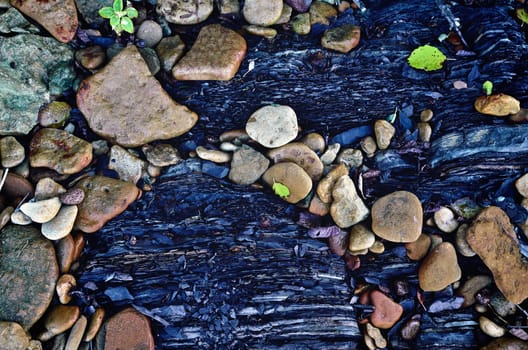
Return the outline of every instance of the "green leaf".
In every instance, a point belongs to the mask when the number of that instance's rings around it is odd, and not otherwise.
[[[123,0],[114,0],[113,7],[114,11],[116,12],[123,11]]]
[[[115,30],[115,27],[120,23],[120,19],[119,16],[118,16],[114,14],[111,18],[110,16],[110,23],[111,27]]]
[[[123,17],[120,23],[123,29],[124,30],[129,33],[134,33],[134,28],[133,23],[131,19],[127,17]]]
[[[412,51],[408,58],[408,62],[410,66],[416,69],[422,69],[426,71],[431,71],[441,69],[443,64],[446,60],[446,56],[437,48],[433,46],[428,45],[424,45],[419,47]]]
[[[516,10],[516,14],[517,18],[521,20],[522,22],[527,23],[528,23],[528,13],[525,9],[521,8],[520,8]]]
[[[272,187],[276,195],[277,195],[282,198],[285,198],[289,196],[290,195],[290,191],[288,187],[287,186],[283,184],[275,181]]]
[[[111,7],[104,7],[100,9],[99,12],[98,12],[101,17],[107,19],[111,18],[114,14],[115,13],[113,8]]]
[[[139,17],[138,16],[138,12],[135,8],[131,7],[127,7],[126,11],[126,15],[131,19]]]
[[[120,23],[117,24],[117,25],[113,27],[113,29],[116,33],[119,36],[123,30],[123,29]]]
[[[493,84],[490,80],[484,82],[482,87],[486,93],[486,95],[490,96],[492,93],[493,88]]]

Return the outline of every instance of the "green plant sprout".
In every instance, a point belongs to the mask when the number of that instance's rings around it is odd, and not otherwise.
[[[516,10],[516,14],[517,18],[523,22],[524,23],[528,23],[528,13],[525,9],[521,8],[520,8]]]
[[[288,187],[285,185],[281,183],[277,182],[274,181],[272,188],[274,190],[275,194],[282,198],[285,198],[289,196],[290,195],[290,191]]]
[[[446,60],[446,56],[437,48],[433,46],[429,45],[424,45],[417,48],[412,51],[408,58],[408,62],[410,66],[416,69],[422,69],[426,71],[430,71],[437,70],[442,68],[443,64]]]
[[[488,97],[489,96],[492,94],[493,84],[491,81],[488,80],[483,83],[482,87]]]
[[[109,20],[111,26],[118,36],[123,31],[130,33],[134,33],[134,27],[132,19],[138,17],[138,12],[135,8],[131,7],[127,7],[125,11],[123,8],[123,0],[114,0],[113,7],[104,7],[99,10],[99,15],[104,18]]]

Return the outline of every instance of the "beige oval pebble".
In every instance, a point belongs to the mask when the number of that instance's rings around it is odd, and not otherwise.
[[[72,328],[68,337],[64,350],[78,350],[82,340],[85,331],[87,326],[87,320],[85,316],[81,315],[75,323]]]
[[[375,242],[368,250],[373,253],[376,254],[381,254],[385,251],[385,247],[383,243],[380,241],[375,241]]]
[[[97,308],[94,313],[91,317],[84,336],[84,341],[86,342],[90,342],[97,334],[103,322],[105,315],[105,310],[101,308]]]
[[[268,0],[264,1],[260,0],[246,0],[242,11],[243,15],[247,22],[251,24],[263,26],[268,26],[274,24],[278,21],[281,16],[283,8],[283,0]]]
[[[422,111],[420,115],[420,120],[423,122],[428,122],[431,120],[432,120],[434,114],[432,110],[430,109],[426,109]]]
[[[387,342],[386,340],[381,333],[380,329],[371,325],[370,323],[367,323],[366,328],[367,334],[371,337],[372,337],[374,341],[377,348],[383,349],[387,347]]]
[[[420,122],[417,124],[418,134],[419,140],[423,142],[430,142],[431,137],[432,133],[432,129],[429,123],[425,122]]]
[[[79,317],[80,313],[80,310],[78,306],[56,305],[48,310],[43,323],[45,330],[36,337],[42,341],[46,341],[52,338],[57,335],[62,333],[71,328]]]
[[[78,210],[77,206],[63,206],[59,211],[57,215],[51,220],[42,224],[41,229],[42,234],[47,238],[51,240],[57,240],[66,237],[70,233],[73,228],[74,223],[77,216]]]
[[[371,136],[367,136],[360,141],[360,146],[363,151],[364,151],[368,158],[372,157],[375,153],[377,149],[377,145],[375,139]]]
[[[471,248],[466,238],[468,228],[469,228],[468,224],[462,224],[457,230],[455,239],[455,243],[458,253],[466,257],[471,257],[476,255],[476,254]]]
[[[293,140],[297,136],[298,130],[297,117],[294,110],[290,106],[276,105],[271,105],[260,108],[251,115],[246,124],[246,131],[250,138],[262,145],[269,148],[274,148],[282,146]]]
[[[7,136],[0,139],[0,153],[1,163],[4,168],[14,167],[20,164],[24,161],[25,157],[25,151],[23,146],[17,141],[15,137],[11,136]]]
[[[310,133],[306,135],[301,139],[301,142],[305,144],[311,149],[315,152],[319,154],[323,152],[325,149],[326,145],[325,140],[323,136],[317,133]]]
[[[60,302],[63,304],[67,304],[71,301],[71,297],[69,294],[72,289],[77,286],[76,280],[74,276],[69,274],[64,274],[59,277],[56,286],[56,292]]]
[[[500,117],[518,113],[520,110],[520,102],[513,97],[505,94],[495,94],[488,96],[481,96],[476,99],[474,103],[475,108],[479,113]]]
[[[263,37],[270,39],[276,36],[277,34],[277,30],[273,28],[256,25],[249,25],[244,27],[245,30],[250,34]]]
[[[56,216],[59,211],[61,206],[61,201],[56,197],[36,202],[31,202],[25,203],[20,206],[20,210],[26,215],[31,218],[32,222],[43,223],[48,222]]]
[[[322,202],[327,204],[331,203],[332,199],[332,191],[335,184],[340,177],[344,175],[348,175],[349,170],[345,164],[340,164],[333,168],[319,183],[317,187],[317,194]]]
[[[503,327],[501,327],[492,321],[488,318],[484,316],[480,316],[479,319],[479,325],[481,329],[483,332],[491,337],[495,338],[499,338],[505,335],[506,331]]]
[[[10,218],[12,223],[14,224],[21,225],[28,225],[32,223],[33,222],[30,217],[26,215],[22,212],[19,210],[17,210],[12,213]]]
[[[458,222],[455,217],[455,215],[452,210],[446,207],[442,207],[434,213],[434,220],[437,227],[442,231],[448,233],[455,231],[458,227]]]
[[[371,248],[375,242],[375,237],[374,233],[362,224],[356,224],[351,229],[349,241],[349,250],[354,251],[366,249]]]
[[[395,129],[393,125],[387,121],[381,119],[376,121],[374,125],[374,129],[376,140],[377,145],[379,149],[383,150],[388,148],[392,139],[395,134]]]
[[[66,192],[66,189],[60,184],[55,181],[50,177],[46,177],[39,180],[36,185],[34,197],[38,201],[51,198],[56,197]]]
[[[202,146],[198,146],[196,149],[196,154],[197,152],[198,157],[204,160],[208,160],[215,163],[222,163],[229,162],[231,159],[231,154],[222,151],[214,150],[209,150]]]
[[[340,151],[341,146],[338,142],[333,144],[329,145],[326,151],[321,156],[321,162],[326,165],[329,165],[333,163],[336,158],[339,151]]]
[[[309,193],[312,187],[312,181],[308,174],[299,166],[297,164],[290,162],[285,162],[283,163],[278,163],[269,168],[263,175],[263,179],[271,188],[275,182],[277,182],[282,184],[289,188],[290,195],[283,199],[290,203],[296,203],[305,198]]]

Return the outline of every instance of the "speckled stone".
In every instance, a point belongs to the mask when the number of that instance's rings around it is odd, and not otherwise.
[[[293,162],[302,167],[306,171],[313,181],[318,181],[322,176],[324,167],[323,164],[315,152],[303,143],[297,142],[292,142],[268,152],[268,157],[276,163],[288,161]]]
[[[282,105],[268,105],[260,108],[251,115],[246,124],[246,133],[254,140],[265,147],[272,148],[280,147],[291,141],[297,136],[298,130],[297,117],[295,112],[291,107]]]
[[[275,24],[279,19],[281,15],[283,7],[283,0],[269,0],[265,1],[257,0],[245,0],[243,10],[242,8],[242,13],[246,21],[251,24],[256,25],[263,26],[267,26]]]
[[[358,45],[360,41],[361,32],[359,27],[352,25],[348,24],[342,26],[333,28],[326,30],[321,39],[321,45],[325,48],[344,53],[348,53]]]
[[[105,62],[106,58],[106,52],[101,46],[95,45],[88,47],[84,48],[77,51],[75,55],[76,60],[86,69],[93,70],[98,68]]]
[[[338,179],[333,187],[332,192],[333,201],[330,207],[330,213],[335,223],[342,228],[346,228],[356,224],[368,218],[369,210],[357,193],[355,185],[348,175],[344,175]]]
[[[175,64],[184,54],[185,47],[185,43],[181,39],[179,35],[174,35],[174,36],[163,38],[155,48],[156,52],[158,56],[162,67],[164,71],[170,72]]]
[[[418,274],[420,288],[425,291],[439,291],[445,288],[451,284],[459,280],[461,276],[461,270],[458,264],[455,248],[450,242],[444,242],[433,248],[429,254],[427,255],[419,269]]]
[[[321,1],[316,1],[311,4],[309,11],[311,24],[312,25],[318,23],[326,25],[330,24],[329,18],[337,16],[337,9],[333,6],[325,2]]]
[[[43,127],[62,127],[68,119],[70,115],[71,110],[71,106],[65,102],[53,101],[43,106],[39,111],[38,117],[39,124]]]
[[[11,136],[7,136],[0,139],[0,147],[1,163],[4,168],[8,168],[15,167],[23,162],[25,158],[25,151],[23,146],[19,143],[15,137]]]
[[[213,0],[159,0],[157,3],[156,10],[159,15],[164,16],[168,22],[183,25],[197,24],[204,21],[209,17],[213,10]]]
[[[10,350],[26,350],[29,344],[31,338],[27,332],[16,322],[10,322],[0,321],[0,345],[1,349]]]
[[[106,332],[105,339],[105,350],[137,349],[146,350],[154,350],[154,339],[151,331],[149,319],[132,308],[128,308],[113,316],[106,322],[105,327]]]
[[[263,154],[244,144],[241,148],[234,152],[231,162],[229,175],[229,179],[235,183],[245,185],[251,184],[257,181],[268,168],[270,162]]]

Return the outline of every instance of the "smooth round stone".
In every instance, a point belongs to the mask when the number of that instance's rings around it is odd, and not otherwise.
[[[39,180],[36,185],[34,198],[39,201],[56,197],[66,192],[66,189],[60,184],[55,181],[52,178],[46,177]]]
[[[479,319],[479,325],[481,330],[486,334],[491,337],[495,338],[499,338],[505,335],[506,331],[503,327],[501,327],[492,321],[488,318],[484,316],[480,316]]]
[[[425,142],[430,142],[431,137],[432,133],[432,129],[430,124],[425,122],[419,122],[417,125],[418,133],[418,137],[420,141]]]
[[[525,174],[516,180],[515,185],[515,186],[518,191],[523,197],[528,198],[528,173],[526,174]]]
[[[349,243],[349,250],[354,251],[366,249],[370,248],[374,245],[375,241],[375,236],[373,232],[363,225],[357,224],[352,227],[350,232]]]
[[[475,295],[477,292],[491,284],[493,281],[489,276],[485,275],[477,275],[470,278],[457,290],[456,294],[460,296],[464,297],[464,301],[461,307],[464,308],[473,305],[475,302]]]
[[[415,338],[420,330],[421,324],[420,320],[412,318],[406,322],[402,328],[400,332],[401,335],[403,339],[407,340],[411,340]]]
[[[57,305],[48,310],[43,322],[43,326],[45,330],[36,337],[42,341],[47,341],[55,336],[64,332],[71,328],[76,322],[80,315],[80,310],[78,306]]]
[[[31,338],[22,327],[17,322],[12,322],[0,321],[0,348],[8,350],[26,350],[29,345]]]
[[[325,31],[321,40],[321,45],[325,48],[343,53],[348,53],[358,45],[360,41],[360,36],[361,34],[360,27],[353,25],[349,24],[345,24],[345,25],[337,27],[332,28]]]
[[[276,148],[284,145],[293,140],[297,136],[298,130],[297,117],[294,110],[290,106],[276,105],[271,105],[260,108],[251,115],[246,124],[246,131],[249,137],[265,147],[272,148]]]
[[[372,229],[377,236],[392,242],[406,243],[413,242],[418,239],[422,229],[423,213],[421,204],[418,198],[412,193],[405,191],[396,191],[377,200],[372,207]]]
[[[338,155],[337,160],[338,163],[343,163],[348,166],[346,167],[353,168],[357,168],[361,166],[363,162],[363,155],[361,151],[357,149],[354,149],[348,148],[343,150],[342,150],[340,154]]]
[[[459,280],[461,276],[461,270],[458,263],[455,249],[451,243],[447,242],[442,242],[427,255],[419,269],[418,274],[420,288],[425,291],[439,291],[445,288],[451,284]]]
[[[108,320],[105,326],[106,333],[105,336],[105,350],[133,349],[150,350],[154,350],[154,339],[151,331],[149,319],[132,308],[128,308],[113,316]]]
[[[177,149],[169,144],[159,144],[154,146],[147,145],[143,146],[142,150],[148,162],[155,166],[162,167],[178,164],[182,159]]]
[[[0,296],[0,313],[2,319],[17,322],[26,330],[32,327],[35,322],[40,319],[48,307],[54,294],[56,281],[59,276],[59,272],[55,256],[55,251],[51,242],[43,237],[37,229],[31,226],[21,226],[11,225],[5,227],[0,234],[0,282],[2,289]]]
[[[38,116],[39,124],[43,127],[56,127],[54,128],[62,127],[69,118],[71,110],[71,106],[65,102],[56,101],[52,101],[39,110]]]
[[[256,25],[251,24],[253,25],[244,26],[244,29],[250,34],[263,37],[270,39],[275,37],[277,34],[277,30],[273,28]]]
[[[157,45],[161,40],[163,36],[162,28],[157,22],[150,20],[144,20],[140,25],[136,33],[137,38],[143,40],[146,46],[151,48]]]
[[[78,207],[74,205],[70,206],[66,205],[61,207],[57,215],[51,220],[42,224],[41,229],[41,233],[47,238],[51,240],[58,240],[65,237],[70,233],[73,228],[78,211]]]
[[[213,0],[158,0],[156,10],[158,14],[164,16],[167,21],[171,23],[183,25],[196,24],[205,21],[213,11]]]
[[[26,215],[22,212],[19,210],[17,210],[13,212],[10,217],[12,223],[18,225],[23,225],[23,226],[31,224],[33,222],[30,217]]]
[[[446,207],[442,207],[434,213],[434,220],[437,227],[442,231],[446,233],[450,233],[454,231],[458,228],[458,222],[456,219],[455,215],[452,210]]]
[[[329,145],[327,149],[321,157],[321,162],[326,165],[329,165],[333,163],[337,156],[337,155],[340,150],[341,146],[338,142],[333,144]]]
[[[74,276],[69,274],[64,274],[60,276],[57,282],[56,288],[56,292],[58,297],[61,304],[67,304],[71,301],[71,297],[69,293],[77,284],[76,280]]]
[[[501,117],[510,115],[511,114],[517,114],[520,110],[520,102],[512,96],[500,93],[502,94],[495,94],[488,96],[481,96],[476,99],[474,103],[474,106],[477,111],[484,114]]]
[[[20,210],[26,215],[31,218],[32,222],[43,223],[48,222],[56,216],[60,209],[61,205],[60,200],[56,197],[36,202],[31,202],[25,203],[20,206]]]
[[[290,203],[296,203],[303,199],[308,195],[312,188],[312,181],[308,174],[299,166],[297,164],[290,162],[286,162],[282,163],[278,163],[269,168],[263,175],[264,182],[271,187],[276,182],[283,184],[290,190],[290,195],[283,199]]]
[[[385,251],[385,247],[383,243],[380,241],[375,241],[375,242],[372,246],[368,248],[369,251],[375,254],[381,254]]]
[[[76,60],[86,69],[93,70],[98,68],[105,62],[106,58],[106,52],[101,46],[95,45],[88,47],[84,48],[77,51],[75,55]]]
[[[19,143],[15,137],[11,136],[7,136],[0,139],[0,147],[1,163],[4,168],[9,168],[14,167],[20,164],[24,161],[25,157],[25,151],[23,146]]]
[[[508,317],[513,315],[517,312],[517,308],[515,304],[507,300],[500,292],[496,292],[491,296],[490,301],[490,305],[493,309],[498,314],[503,317]]]
[[[268,157],[272,159],[275,163],[284,162],[291,162],[295,163],[303,168],[311,178],[314,181],[318,181],[322,176],[324,168],[323,164],[315,152],[303,143],[297,142],[293,142],[274,149],[268,152]]]
[[[466,257],[472,257],[476,255],[476,254],[472,249],[467,241],[466,237],[469,226],[466,224],[462,224],[457,230],[455,238],[455,243],[458,253]]]
[[[389,297],[383,293],[377,290],[373,290],[370,294],[370,298],[371,302],[375,309],[370,318],[371,323],[376,327],[382,329],[388,329],[392,327],[401,317],[403,313],[403,310],[402,306],[395,302]]]
[[[357,193],[355,185],[348,175],[342,175],[336,182],[332,190],[332,195],[333,201],[330,208],[330,213],[335,223],[342,228],[346,228],[356,224],[368,218],[369,210]]]
[[[428,122],[432,120],[434,114],[432,110],[430,109],[424,109],[420,114],[420,118],[421,122]]]
[[[291,22],[292,28],[293,31],[297,34],[301,35],[305,35],[309,34],[311,30],[311,26],[310,15],[309,13],[301,13],[296,16],[295,16]]]
[[[78,350],[82,340],[83,340],[83,336],[87,326],[87,319],[85,316],[81,315],[75,323],[72,328],[68,337],[64,350]]]
[[[382,119],[376,121],[374,125],[374,129],[376,140],[377,145],[379,149],[384,150],[388,148],[395,133],[395,129],[393,125],[387,121]]]
[[[368,156],[366,157],[371,158],[375,153],[377,149],[377,145],[375,139],[371,136],[367,136],[360,141],[360,146],[363,151]]]
[[[94,339],[97,334],[102,326],[105,314],[105,310],[102,308],[97,308],[91,317],[87,326],[83,341],[88,342],[89,342]]]
[[[340,164],[333,168],[319,183],[317,187],[317,194],[322,202],[327,204],[331,203],[332,199],[332,191],[335,184],[339,178],[349,173],[349,169],[344,164]]]
[[[325,150],[326,144],[324,137],[318,133],[309,133],[302,138],[301,141],[303,143],[307,146],[313,151],[318,154],[320,154]]]
[[[84,200],[85,194],[83,190],[79,188],[70,188],[59,196],[59,199],[63,205],[76,205],[80,204]]]
[[[57,260],[59,267],[60,273],[65,273],[69,272],[71,266],[74,260],[75,249],[75,245],[74,240],[72,235],[68,235],[61,239],[56,245]]]
[[[410,259],[415,261],[420,260],[427,255],[427,251],[428,252],[431,245],[431,237],[426,234],[421,234],[416,241],[407,243],[405,245],[407,255]]]
[[[268,168],[270,161],[263,155],[249,146],[243,145],[241,148],[234,152],[231,162],[229,175],[229,179],[233,182],[238,184],[247,185],[251,184],[257,181]]]
[[[23,197],[28,194],[30,197],[34,190],[32,183],[25,178],[20,175],[10,172],[9,172],[7,176],[3,187],[2,188],[2,192],[10,198],[13,199],[20,197]],[[4,175],[3,174],[3,170],[0,174]]]
[[[247,22],[254,25],[265,26],[269,26],[274,24],[278,21],[281,16],[283,8],[283,0],[269,0],[265,1],[257,0],[247,0],[244,2],[244,6],[242,10],[242,14]]]
[[[199,158],[211,161],[215,163],[225,163],[231,161],[231,154],[222,151],[216,150],[209,150],[202,146],[198,146],[196,149],[196,152]]]

